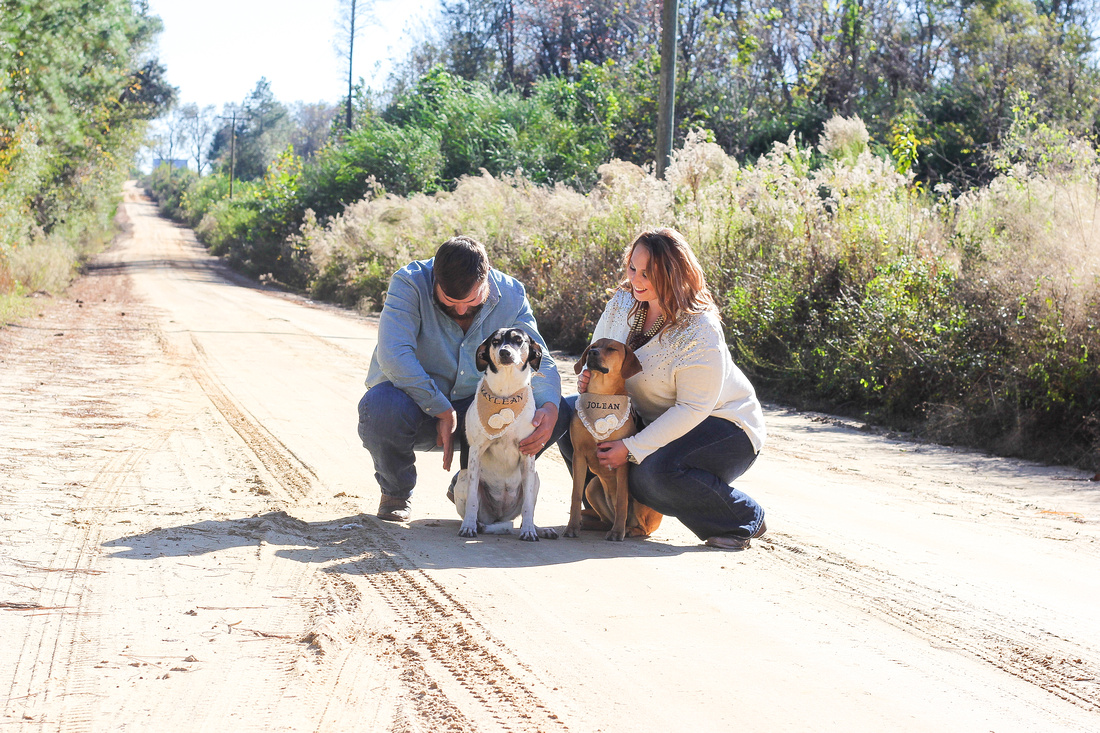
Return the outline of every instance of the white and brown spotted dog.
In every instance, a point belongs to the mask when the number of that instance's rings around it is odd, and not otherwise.
[[[518,444],[533,432],[532,418],[536,409],[531,383],[532,375],[541,365],[542,349],[524,330],[516,328],[503,328],[496,331],[478,347],[476,354],[477,368],[484,373],[478,384],[474,400],[467,411],[465,424],[466,438],[470,449],[468,469],[461,472],[455,485],[454,498],[459,515],[463,517],[459,535],[465,537],[476,537],[478,532],[509,533],[514,519],[521,515],[520,540],[557,539],[555,529],[536,527],[532,518],[540,484],[535,467],[535,457],[522,454]]]

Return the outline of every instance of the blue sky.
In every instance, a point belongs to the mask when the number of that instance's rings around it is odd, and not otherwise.
[[[346,74],[335,52],[337,0],[149,0],[150,13],[161,17],[165,27],[158,40],[158,56],[167,69],[168,82],[179,88],[180,102],[218,105],[242,101],[262,76],[267,78],[277,99],[284,102],[337,102],[346,91]],[[403,55],[409,44],[408,30],[424,20],[437,6],[437,0],[376,0],[375,13],[379,24],[368,26],[356,42],[355,75],[364,77],[372,86],[380,87],[389,70],[389,59]]]

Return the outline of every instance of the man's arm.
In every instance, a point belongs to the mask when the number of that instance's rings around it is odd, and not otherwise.
[[[415,287],[402,272],[398,272],[391,280],[379,324],[377,355],[379,366],[388,380],[411,397],[426,414],[437,416],[452,408],[449,399],[439,389],[420,363],[416,354],[417,337],[422,319],[421,308],[431,306],[422,303]]]
[[[521,285],[517,282],[522,300],[513,326],[522,329],[528,333],[538,342],[542,349],[542,359],[539,370],[534,376],[532,382],[535,404],[539,406],[531,420],[536,429],[518,445],[519,449],[527,455],[535,455],[551,437],[558,415],[558,407],[561,396],[561,385],[555,362],[545,341],[539,332],[530,304]]]
[[[554,407],[555,413],[561,396],[561,385],[555,362],[545,341],[540,333],[529,302],[522,285],[515,281],[521,301],[515,318],[511,327],[520,328],[527,332],[542,348],[542,361],[538,372],[533,376],[532,385],[536,405],[543,406],[550,404]]]
[[[536,455],[549,440],[552,434],[558,418],[558,404],[547,402],[537,409],[532,419],[532,423],[535,427],[532,433],[518,444],[520,451],[528,455]]]

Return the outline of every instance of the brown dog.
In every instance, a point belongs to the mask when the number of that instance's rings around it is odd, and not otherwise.
[[[575,365],[575,372],[579,374],[587,365],[590,375],[587,390],[578,397],[577,409],[570,426],[570,436],[574,450],[572,467],[574,480],[569,523],[565,531],[565,537],[577,537],[578,528],[602,529],[610,527],[604,539],[621,542],[626,536],[647,536],[658,528],[663,515],[631,499],[628,490],[628,465],[612,470],[602,466],[597,459],[596,449],[599,443],[627,438],[636,432],[629,399],[626,393],[625,380],[641,371],[641,365],[633,352],[621,342],[604,338],[590,344]],[[584,483],[589,469],[596,475],[585,487]],[[587,500],[593,511],[582,510],[582,497]]]

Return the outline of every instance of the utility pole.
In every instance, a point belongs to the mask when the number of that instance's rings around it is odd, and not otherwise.
[[[349,19],[348,46],[348,94],[346,106],[346,129],[349,133],[352,129],[353,119],[353,61],[354,43],[356,35],[356,23],[358,11],[357,4],[358,0],[350,0]]]
[[[675,105],[676,58],[678,31],[678,0],[663,0],[660,79],[658,109],[656,174],[658,178],[663,178],[672,151]]]
[[[233,199],[233,192],[235,168],[235,143],[236,121],[236,111],[234,110],[229,117],[225,116],[219,116],[218,119],[231,119],[231,139],[230,143],[231,153],[231,162],[229,184],[229,198]]]
[[[354,48],[357,35],[361,33],[365,25],[375,22],[373,10],[376,0],[337,0],[338,9],[336,51],[341,58],[346,58],[347,66],[347,82],[348,94],[346,103],[345,120],[346,132],[350,133],[354,124],[353,111],[354,78],[353,67]]]

